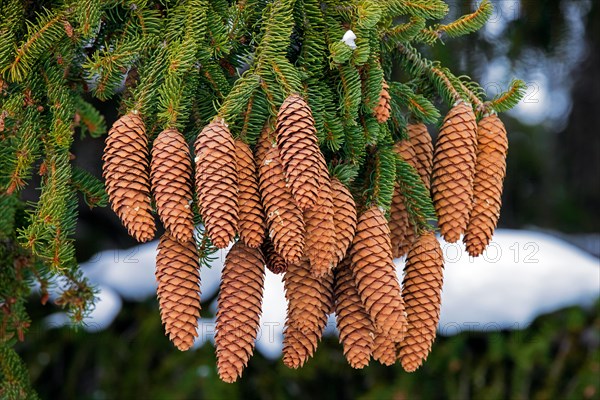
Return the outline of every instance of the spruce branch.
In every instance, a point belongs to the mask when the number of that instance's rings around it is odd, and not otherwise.
[[[407,66],[408,73],[417,78],[424,74],[436,88],[438,92],[445,100],[449,104],[453,104],[461,100],[465,100],[473,104],[479,112],[485,111],[485,106],[482,100],[459,78],[454,75],[446,68],[441,66],[437,61],[433,62],[424,58],[411,45],[407,44],[398,46],[399,51],[404,57],[404,61]]]
[[[425,18],[417,16],[412,16],[408,22],[401,24],[399,24],[383,32],[382,39],[384,44],[387,48],[390,51],[396,48],[399,43],[411,41],[425,26]]]
[[[265,94],[262,89],[257,88],[249,100],[243,115],[239,137],[249,144],[256,144],[261,132],[264,127],[266,122],[270,115],[269,112],[269,106]]]
[[[398,46],[399,53],[403,56],[403,60],[407,66],[407,70],[409,74],[417,78],[422,75],[427,76],[437,89],[439,94],[450,104],[460,100],[462,97],[455,87],[455,82],[452,81],[452,77],[446,69],[440,67],[438,63],[430,61],[422,57],[417,50],[408,44],[402,44]]]
[[[34,400],[39,398],[31,386],[29,374],[23,361],[9,343],[0,343],[0,397],[8,399],[21,399]]]
[[[11,58],[10,56],[17,44],[16,42],[24,23],[23,17],[25,12],[24,3],[20,0],[11,0],[2,3],[0,6],[0,15],[2,15],[0,23],[0,72],[5,70],[10,62]]]
[[[372,113],[379,102],[379,98],[382,90],[384,79],[384,73],[378,60],[370,60],[362,69],[362,90],[363,104],[366,112]]]
[[[294,93],[300,93],[302,88],[301,82],[295,67],[286,59],[286,53],[290,43],[290,38],[294,24],[293,17],[294,0],[276,0],[265,8],[263,15],[264,21],[262,28],[262,37],[257,47],[255,62],[253,68],[253,72],[261,76],[264,80],[269,82],[270,86],[262,86],[267,89],[274,84],[278,85],[281,89],[285,97]]]
[[[27,23],[27,38],[16,50],[13,61],[2,70],[2,74],[6,76],[13,82],[21,82],[30,72],[35,62],[52,46],[61,40],[66,34],[63,24],[65,17],[65,12],[60,11],[54,14],[50,10],[45,9],[39,14],[36,23]]]
[[[219,110],[218,116],[222,118],[227,122],[234,121],[237,116],[241,114],[243,109],[248,106],[255,91],[260,85],[260,76],[251,73],[247,73],[235,82],[234,86],[225,99]],[[250,113],[253,111],[250,107]]]
[[[427,19],[442,19],[448,12],[448,6],[443,0],[390,0],[386,2],[386,7],[385,14],[393,17],[401,15],[406,15],[415,16]]]
[[[509,110],[515,107],[522,99],[525,94],[527,88],[525,83],[521,80],[516,79],[511,82],[507,91],[496,96],[490,103],[487,111],[492,110],[498,113],[504,112]]]
[[[187,32],[185,37],[181,41],[177,41],[169,44],[168,53],[168,63],[164,80],[158,90],[158,118],[163,124],[165,128],[177,128],[181,129],[186,125],[189,106],[191,101],[190,96],[191,91],[186,87],[186,78],[189,74],[193,73],[194,59],[196,48],[196,43],[191,32]]]
[[[463,16],[453,22],[446,24],[440,24],[421,30],[420,34],[416,37],[416,41],[422,41],[430,45],[441,39],[446,35],[451,38],[457,37],[475,32],[481,29],[489,19],[493,12],[493,4],[488,0],[483,0],[474,12]]]
[[[85,202],[90,208],[99,207],[106,207],[108,204],[108,199],[103,182],[88,172],[75,166],[72,170],[71,185],[78,191],[82,193]]]
[[[365,181],[366,187],[363,194],[366,200],[366,205],[376,205],[387,211],[389,211],[391,205],[394,188],[394,183],[396,179],[396,154],[390,146],[383,146],[381,147],[373,148],[373,152],[369,155],[371,167],[369,175]]]
[[[363,132],[363,126],[356,124],[349,125],[347,122],[344,126],[344,142],[343,149],[344,159],[348,161],[349,164],[354,165],[362,165],[365,158],[366,152],[365,148],[366,144],[365,136]]]
[[[14,194],[0,194],[0,214],[3,218],[0,218],[0,239],[7,239],[11,237],[13,233],[15,226],[15,215],[17,206],[19,202],[18,197]]]
[[[422,95],[415,93],[413,89],[407,85],[399,82],[390,82],[390,94],[392,95],[392,99],[399,105],[405,106],[417,119],[426,123],[434,123],[438,121],[440,117],[440,113],[434,105]]]
[[[149,56],[141,65],[139,71],[139,79],[137,84],[132,91],[130,99],[126,101],[127,110],[133,110],[139,112],[143,115],[152,115],[151,111],[156,107],[157,98],[156,93],[162,82],[168,63],[168,51],[167,47],[161,45],[149,52]]]
[[[40,155],[40,137],[43,127],[43,121],[39,111],[34,105],[26,107],[21,124],[7,144],[6,151],[0,162],[4,175],[1,180],[3,189],[10,194],[23,188],[30,177],[33,165]]]
[[[95,0],[82,0],[77,2],[74,14],[78,24],[77,30],[83,38],[89,38],[93,36],[99,28],[102,16],[101,9],[102,3]]]
[[[75,101],[76,105],[75,124],[79,126],[82,139],[87,132],[93,139],[99,137],[106,133],[106,125],[104,117],[93,105],[86,101],[81,96],[77,96]]]
[[[356,25],[358,29],[365,30],[369,30],[375,27],[382,17],[383,9],[380,2],[378,2],[371,0],[360,0],[356,5]]]
[[[415,168],[395,153],[396,162],[396,177],[400,190],[404,197],[405,203],[411,222],[416,228],[418,232],[423,232],[433,230],[429,222],[435,222],[437,219],[429,191],[424,184]]]
[[[329,166],[329,172],[331,176],[336,178],[345,185],[348,186],[357,178],[359,171],[358,166],[354,165],[344,164],[338,164],[334,166]]]
[[[360,74],[356,68],[350,64],[346,64],[338,67],[340,82],[338,86],[338,92],[341,102],[341,107],[342,115],[351,125],[358,117],[358,113],[362,98]]]

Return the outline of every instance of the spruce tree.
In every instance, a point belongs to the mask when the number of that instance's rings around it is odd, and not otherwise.
[[[441,232],[452,229],[454,241],[467,230],[484,248],[498,219],[478,211],[478,222],[467,224],[472,200],[485,198],[486,179],[502,182],[504,171],[476,177],[476,122],[514,107],[524,94],[524,82],[516,80],[495,99],[489,99],[479,84],[426,57],[428,47],[480,30],[492,13],[492,3],[483,0],[472,13],[447,22],[448,4],[441,0],[213,0],[96,0],[32,2],[7,0],[0,3],[0,277],[0,369],[4,383],[0,387],[2,397],[28,392],[27,377],[11,345],[25,338],[30,322],[25,309],[32,283],[40,283],[44,302],[49,281],[60,279],[62,292],[55,302],[66,309],[74,322],[80,322],[94,304],[94,290],[78,266],[73,238],[77,220],[77,193],[81,193],[90,207],[112,206],[134,237],[144,241],[153,238],[158,213],[175,240],[171,252],[189,241],[190,220],[195,222],[198,266],[205,265],[212,253],[236,240],[244,214],[265,219],[253,223],[260,230],[267,226],[266,243],[252,246],[281,253],[278,270],[286,270],[285,262],[297,263],[303,256],[305,218],[331,219],[331,209],[345,212],[332,218],[334,222],[350,218],[344,209],[356,207],[364,231],[378,231],[386,252],[377,259],[388,260],[390,244],[378,227],[382,215],[388,217],[395,194],[400,195],[412,233],[405,246],[417,245],[419,237],[434,230],[437,215],[461,215],[461,227],[447,227],[440,218]],[[436,149],[431,185],[435,199],[430,196],[428,169],[402,158],[393,145],[410,139],[409,124],[441,126],[441,112],[450,106],[456,115],[462,108],[472,112],[471,145],[453,139],[457,121],[448,117],[443,125],[450,143]],[[70,150],[74,141],[86,135],[101,137],[108,131],[103,116],[91,103],[92,98],[118,101],[121,117],[108,136],[104,162],[105,182],[72,164]],[[352,223],[343,223],[344,249],[329,249],[316,275],[329,274],[349,252]],[[195,176],[188,161],[175,165],[188,171],[175,177],[155,153],[162,148],[195,161]],[[256,153],[257,168],[237,169],[235,141]],[[37,201],[25,202],[20,195],[36,174],[41,178]],[[238,204],[238,188],[255,191],[260,181],[261,203],[256,192],[240,194],[240,199],[252,197],[252,205]],[[445,177],[464,172],[463,188],[457,192]],[[278,212],[283,206],[296,222],[290,226]],[[395,326],[393,341],[400,345],[403,327]],[[369,247],[353,250],[368,261]],[[174,136],[179,144],[176,150],[163,138]],[[332,203],[320,216],[314,206]],[[319,201],[324,186],[332,201]],[[506,151],[494,155],[502,164]],[[364,218],[377,214],[377,224]],[[271,185],[274,175],[282,185]],[[150,177],[151,155],[155,172]],[[481,239],[481,224],[488,229]],[[287,319],[302,320],[297,314]]]

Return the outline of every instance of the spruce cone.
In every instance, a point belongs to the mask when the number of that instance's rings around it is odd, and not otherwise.
[[[397,250],[397,258],[403,257],[407,254],[414,243],[416,239],[415,229],[409,220],[409,226],[406,232],[406,235],[404,240],[400,245]]]
[[[406,249],[414,236],[414,232],[409,220],[409,216],[404,201],[404,197],[400,190],[399,186],[395,185],[394,193],[392,199],[390,214],[390,219],[389,223],[391,244],[394,258],[399,258],[405,255],[407,251]]]
[[[103,156],[103,176],[106,182],[106,188],[113,211],[117,214],[130,235],[140,242],[145,242],[154,238],[156,228],[151,211],[148,141],[143,121],[137,114],[129,113],[119,118],[109,131]]]
[[[435,339],[441,304],[441,294],[443,279],[443,257],[440,245],[433,232],[427,232],[420,236],[409,252],[405,268],[405,273],[403,285],[403,294],[407,310],[408,329],[404,339],[401,344],[400,356],[403,367],[408,372],[415,371],[427,357]]]
[[[268,120],[261,132],[261,134],[255,147],[255,160],[258,165],[260,165],[266,154],[272,147],[276,147],[276,138],[275,134],[271,128]]]
[[[387,366],[391,366],[396,362],[397,356],[396,343],[387,335],[379,332],[375,334],[373,352],[373,358],[377,361],[383,365]]]
[[[249,146],[240,140],[235,140],[238,176],[239,192],[238,202],[239,210],[239,218],[238,225],[240,238],[249,247],[256,248],[260,246],[264,241],[266,226],[258,185],[257,167],[251,150]]]
[[[334,245],[334,266],[338,264],[346,255],[354,237],[356,229],[357,217],[356,206],[353,198],[347,187],[340,182],[337,178],[332,178],[332,197],[333,201],[335,242]]]
[[[303,210],[313,207],[317,203],[320,188],[323,184],[322,177],[326,171],[322,171],[326,164],[319,148],[315,125],[311,110],[303,98],[297,95],[290,95],[281,106],[277,118],[276,135],[282,163],[284,167],[286,179],[297,204]]]
[[[499,218],[500,212],[503,181],[506,173],[506,158],[508,150],[508,143],[506,129],[496,114],[484,118],[479,122],[478,133],[478,148],[473,191],[473,207],[464,240],[468,253],[475,258],[482,253],[489,243],[491,239]]]
[[[379,208],[372,206],[359,217],[356,234],[351,250],[353,275],[362,301],[377,331],[380,331],[389,336],[395,343],[401,341],[406,327],[405,325],[404,306],[393,262],[391,244],[389,236],[390,232],[385,216]]]
[[[161,132],[155,140],[152,151],[151,174],[152,188],[159,216],[169,234],[181,243],[187,243],[193,239],[194,224],[191,206],[192,198],[192,165],[187,143],[181,133],[174,129],[168,129]]]
[[[390,236],[393,254],[394,258],[398,258],[404,256],[407,252],[414,238],[414,228],[410,222],[408,211],[405,205],[405,199],[400,189],[399,184],[395,186],[391,207],[389,224],[391,233]],[[394,145],[394,151],[405,161],[416,168],[415,164],[416,160],[415,150],[409,141],[400,141]]]
[[[379,123],[385,123],[389,119],[391,111],[391,98],[389,92],[389,86],[385,80],[384,80],[382,85],[382,89],[380,93],[379,101],[377,105],[373,111],[373,114]]]
[[[361,369],[368,365],[373,349],[373,342],[374,330],[369,316],[365,310],[357,290],[355,284],[352,274],[349,258],[345,258],[334,271],[335,280],[334,291],[336,320],[339,333],[339,339],[343,346],[345,356],[350,366],[357,369]]]
[[[305,230],[302,212],[298,208],[286,183],[279,155],[278,149],[274,146],[267,153],[259,166],[259,176],[261,196],[266,215],[269,231],[269,236],[277,253],[282,256],[288,264],[295,264],[299,262],[303,254]]]
[[[329,274],[317,279],[311,274],[310,265],[306,259],[296,265],[290,263],[284,277],[285,294],[288,304],[286,323],[284,332],[283,353],[283,363],[292,369],[300,367],[314,354],[327,322],[327,316],[332,308],[333,298],[333,276]]]
[[[264,276],[264,260],[260,249],[248,247],[241,241],[237,241],[227,255],[224,266],[218,299],[218,309],[216,319],[216,326],[215,341],[218,373],[222,380],[229,383],[236,381],[252,356],[259,327],[263,294]]]
[[[207,233],[213,244],[219,248],[225,248],[234,238],[236,233],[238,220],[238,180],[235,144],[226,124],[220,119],[216,119],[204,128],[198,136],[195,143],[196,165],[196,189],[200,211]]]
[[[158,243],[158,252],[156,262],[156,277],[158,284],[157,294],[158,298],[162,323],[165,325],[165,331],[169,338],[179,350],[184,351],[191,347],[197,334],[198,319],[200,315],[200,282],[198,256],[194,240],[181,244],[165,232]]]
[[[274,274],[279,274],[284,273],[287,269],[287,264],[283,258],[276,252],[272,243],[270,239],[267,236],[262,246],[262,251],[264,255],[266,263],[266,267]]]
[[[441,234],[448,243],[455,243],[465,231],[472,205],[472,192],[476,150],[476,117],[470,105],[463,102],[460,102],[452,108],[446,117],[437,140],[434,156],[434,161],[432,185],[433,200],[438,217],[438,224]]]
[[[432,139],[424,123],[418,123],[416,124],[409,124],[408,129],[409,139],[415,151],[415,160],[414,165],[418,172],[426,187],[426,188],[430,189],[431,183],[431,174],[433,166],[433,150]]]
[[[304,219],[306,226],[306,234],[304,252],[309,259],[313,276],[320,277],[330,272],[334,262],[335,233],[333,203],[332,199],[330,178],[327,176],[322,178],[325,183],[321,188],[318,200],[314,208],[305,210],[304,213]]]

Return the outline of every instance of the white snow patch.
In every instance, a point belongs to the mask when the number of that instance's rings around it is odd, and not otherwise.
[[[353,50],[357,48],[355,41],[357,38],[356,34],[351,30],[347,30],[343,36],[341,40],[343,42],[349,47]]]

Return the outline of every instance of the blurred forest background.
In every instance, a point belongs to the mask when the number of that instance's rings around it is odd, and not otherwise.
[[[155,299],[140,303],[126,303],[112,327],[96,334],[66,328],[45,330],[39,321],[58,309],[32,300],[30,312],[34,323],[24,343],[16,346],[29,368],[33,385],[42,398],[250,398],[363,398],[367,399],[470,398],[548,399],[553,398],[600,398],[600,305],[590,310],[573,308],[540,317],[524,331],[481,333],[467,332],[449,338],[439,337],[425,367],[413,374],[403,373],[400,366],[385,368],[373,363],[363,371],[352,370],[345,361],[336,338],[327,338],[307,366],[298,371],[288,370],[279,360],[273,361],[256,354],[239,383],[228,385],[217,380],[214,352],[211,344],[187,353],[177,352],[164,336]],[[582,241],[580,235],[600,232],[600,181],[600,0],[493,0],[496,10],[489,24],[477,34],[449,41],[446,46],[437,45],[429,55],[458,73],[470,75],[488,89],[491,98],[515,76],[528,83],[528,92],[520,106],[502,117],[508,129],[510,144],[501,228],[534,228],[555,231],[598,255],[598,236]],[[90,210],[82,204],[77,234],[78,258],[82,263],[100,250],[131,247],[135,244],[109,208]],[[75,163],[100,177],[103,139],[84,139],[74,143]],[[474,8],[473,0],[453,0],[449,20]],[[105,114],[109,126],[117,118],[115,103],[95,103]]]

